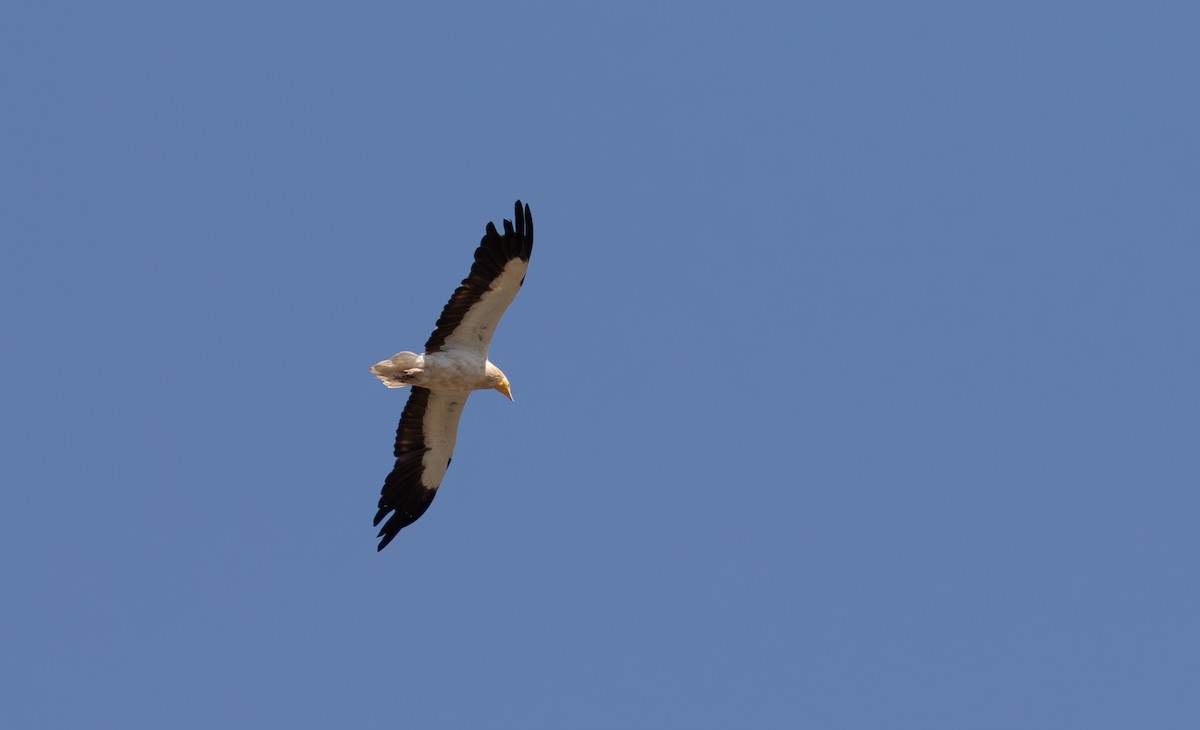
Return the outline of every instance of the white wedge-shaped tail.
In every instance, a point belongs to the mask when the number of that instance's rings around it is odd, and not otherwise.
[[[411,384],[411,380],[403,381],[404,371],[423,367],[424,356],[408,351],[404,351],[394,355],[387,360],[381,361],[369,369],[375,375],[389,388],[400,388]]]

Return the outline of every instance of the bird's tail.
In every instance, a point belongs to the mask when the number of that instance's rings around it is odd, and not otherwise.
[[[370,371],[380,379],[387,388],[399,388],[411,384],[411,380],[405,379],[404,375],[407,370],[424,367],[423,356],[412,352],[403,351],[386,360],[380,362],[371,367]]]

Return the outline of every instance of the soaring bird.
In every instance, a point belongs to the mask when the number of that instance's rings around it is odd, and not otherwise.
[[[387,546],[403,528],[413,523],[428,509],[444,477],[454,451],[459,420],[467,398],[473,390],[494,389],[512,400],[509,380],[501,370],[488,360],[488,348],[497,324],[524,282],[533,244],[533,223],[529,207],[518,200],[515,205],[514,221],[503,220],[504,235],[489,221],[469,274],[451,296],[421,354],[403,351],[369,368],[388,388],[413,387],[398,427],[394,450],[395,466],[384,482],[374,523],[377,527],[383,521],[377,551]]]

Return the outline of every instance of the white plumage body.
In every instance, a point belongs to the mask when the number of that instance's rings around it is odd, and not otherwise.
[[[414,385],[437,391],[458,391],[466,393],[474,390],[495,388],[506,379],[501,370],[477,353],[457,350],[445,350],[439,352],[420,354],[404,351],[376,364],[371,370],[388,388],[397,388]]]

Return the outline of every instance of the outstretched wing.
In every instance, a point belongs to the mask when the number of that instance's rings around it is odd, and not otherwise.
[[[385,548],[401,529],[416,521],[429,507],[450,463],[455,444],[459,420],[469,392],[436,391],[414,386],[400,419],[394,450],[396,462],[383,487],[374,522],[376,526],[387,517],[377,537],[382,538],[376,550]]]
[[[472,352],[486,359],[491,338],[500,319],[524,281],[533,244],[533,223],[529,208],[518,200],[515,205],[515,223],[504,220],[504,236],[500,235],[493,224],[489,222],[475,257],[470,273],[454,293],[445,307],[425,347],[427,353],[445,350],[460,350]]]

